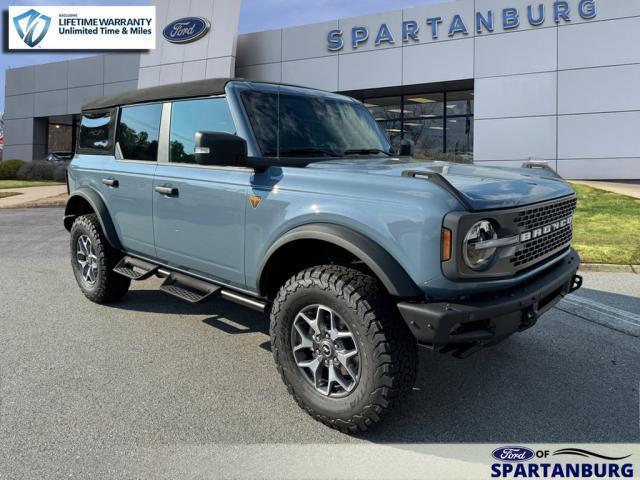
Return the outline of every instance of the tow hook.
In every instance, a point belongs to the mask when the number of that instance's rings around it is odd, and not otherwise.
[[[570,288],[569,293],[572,293],[576,291],[582,287],[583,281],[583,277],[579,275],[575,274],[572,279]]]
[[[527,310],[526,310],[523,316],[522,323],[519,331],[525,330],[533,326],[537,321],[538,317],[538,313],[533,307]]]

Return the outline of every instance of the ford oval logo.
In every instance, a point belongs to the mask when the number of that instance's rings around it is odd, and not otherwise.
[[[535,456],[535,452],[533,450],[523,447],[511,446],[496,449],[492,453],[493,458],[499,461],[506,462],[523,462],[527,461],[531,459]]]
[[[200,17],[186,17],[174,21],[168,24],[163,30],[163,35],[166,40],[173,43],[186,43],[195,41],[206,35],[210,28],[210,23],[207,19]]]

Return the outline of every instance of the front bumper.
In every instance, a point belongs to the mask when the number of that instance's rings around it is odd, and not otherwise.
[[[458,356],[465,356],[480,348],[496,344],[515,333],[532,327],[540,316],[556,304],[563,297],[581,287],[582,279],[576,274],[580,263],[578,254],[572,249],[565,258],[539,276],[516,288],[491,294],[474,296],[462,301],[424,303],[410,302],[399,302],[398,308],[403,318],[420,344],[453,352]]]

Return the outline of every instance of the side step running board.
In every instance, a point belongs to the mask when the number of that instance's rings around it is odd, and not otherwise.
[[[163,268],[158,271],[159,276],[166,276],[165,281],[161,287],[162,291],[192,303],[198,303],[212,296],[217,295],[233,302],[263,313],[267,310],[268,303],[255,298],[222,288],[221,286],[179,273],[168,271]]]
[[[124,256],[113,270],[117,273],[133,280],[144,280],[157,273],[158,269],[156,265],[150,263],[130,256]]]
[[[175,272],[171,272],[166,278],[160,289],[167,293],[192,303],[198,303],[219,292],[222,287]]]
[[[171,270],[134,257],[126,256],[115,266],[114,271],[133,280],[144,280],[153,275],[166,279],[160,287],[161,291],[192,303],[198,303],[213,296],[219,296],[236,303],[263,313],[267,310],[269,303],[254,297],[224,288],[214,283]]]
[[[220,295],[224,298],[235,303],[248,307],[259,312],[264,313],[267,309],[268,304],[266,302],[253,298],[228,290],[221,290]]]

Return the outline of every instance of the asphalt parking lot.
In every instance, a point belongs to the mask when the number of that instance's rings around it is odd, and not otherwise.
[[[135,284],[123,302],[103,307],[87,301],[76,286],[68,261],[68,235],[62,226],[60,209],[0,210],[0,478],[82,477],[122,476],[137,458],[134,452],[182,445],[329,444],[352,443],[461,443],[640,442],[639,410],[640,362],[640,339],[586,319],[576,308],[564,303],[541,319],[537,327],[463,361],[424,350],[420,356],[421,365],[416,387],[410,398],[379,427],[354,438],[329,429],[305,415],[288,395],[273,366],[265,317],[220,299],[194,306],[160,293],[157,279]],[[583,306],[608,305],[630,322],[640,310],[640,275],[588,273],[580,297]]]

